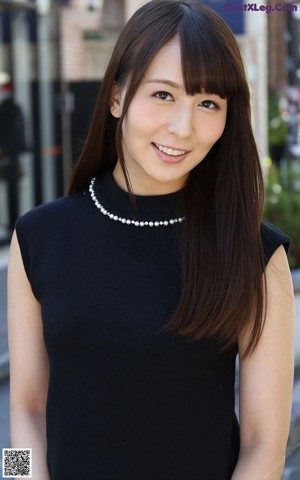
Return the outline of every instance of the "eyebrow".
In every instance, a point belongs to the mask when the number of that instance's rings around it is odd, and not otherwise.
[[[170,80],[164,79],[148,79],[150,80],[146,80],[145,83],[159,83],[168,85],[173,87],[177,89],[181,89],[182,87],[181,85],[177,83]],[[227,100],[222,98],[224,97],[220,97],[220,95],[216,93],[215,94],[213,93],[201,92],[201,94],[206,94],[210,96],[216,96],[220,98],[220,99],[224,101]]]
[[[151,79],[149,80],[148,80],[144,83],[159,83],[168,85],[178,89],[182,88],[182,86],[177,83],[170,80],[164,79]]]

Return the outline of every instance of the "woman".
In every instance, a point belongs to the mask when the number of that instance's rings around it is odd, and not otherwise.
[[[222,20],[210,9],[194,0],[154,0],[141,7],[126,25],[116,45],[103,80],[91,127],[80,160],[75,167],[68,196],[37,208],[18,220],[12,242],[9,277],[10,299],[9,328],[11,364],[11,420],[12,446],[33,448],[33,479],[73,479],[189,479],[279,479],[283,468],[291,408],[293,369],[293,289],[286,256],[290,238],[262,220],[263,192],[262,174],[250,124],[249,91],[241,58],[234,36]],[[240,354],[240,428],[234,412],[235,359]]]

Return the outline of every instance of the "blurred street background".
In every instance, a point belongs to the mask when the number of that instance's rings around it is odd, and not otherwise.
[[[66,193],[71,170],[79,155],[86,135],[100,83],[117,37],[124,24],[143,0],[0,0],[0,449],[10,446],[9,421],[9,358],[7,337],[6,300],[6,286],[8,247],[16,219],[34,206],[50,201]],[[253,126],[265,178],[266,194],[264,217],[293,238],[289,257],[296,297],[295,385],[292,418],[283,480],[300,480],[300,209],[300,0],[266,1],[262,0],[252,5],[241,0],[208,0],[204,1],[217,11],[231,27],[241,48],[251,88]],[[238,379],[236,385],[236,397],[238,402]]]

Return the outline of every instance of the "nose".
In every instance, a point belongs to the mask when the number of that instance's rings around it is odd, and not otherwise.
[[[167,129],[169,133],[173,134],[180,138],[186,138],[190,136],[193,130],[193,109],[189,106],[178,106],[176,110],[172,112],[169,120]]]

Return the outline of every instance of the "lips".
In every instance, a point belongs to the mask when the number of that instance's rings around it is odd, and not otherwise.
[[[155,143],[152,143],[153,146],[156,152],[162,161],[169,164],[175,164],[181,162],[190,152],[190,151],[177,148],[173,148],[169,146],[166,146]]]

